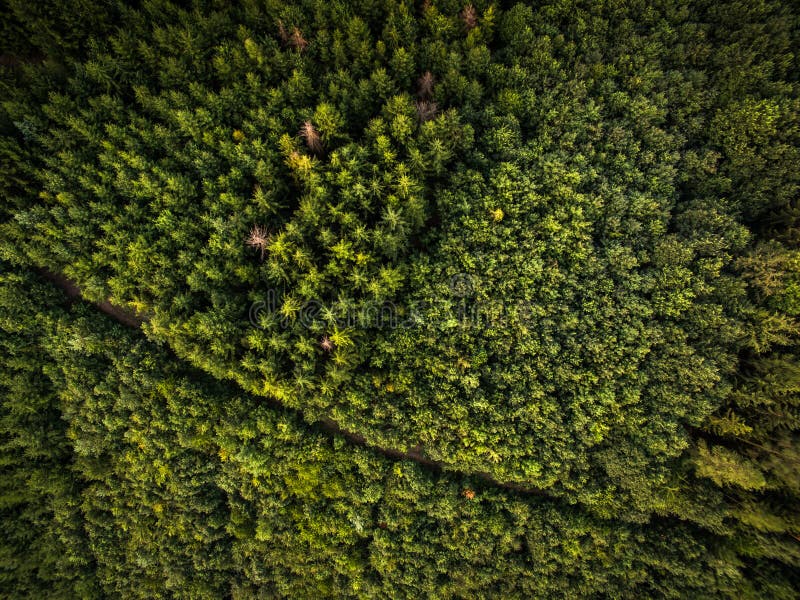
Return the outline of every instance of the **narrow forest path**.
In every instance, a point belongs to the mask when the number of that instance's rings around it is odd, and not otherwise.
[[[107,301],[96,303],[90,303],[125,326],[137,328],[143,324],[144,320],[133,313],[116,306]],[[85,300],[77,284],[60,274],[56,273],[44,268],[37,268],[37,270],[43,277],[63,290],[68,298]]]
[[[337,422],[327,417],[313,423],[326,433],[332,435],[339,435],[352,444],[370,449],[392,459],[399,460],[409,460],[438,472],[444,470],[465,477],[473,477],[487,484],[525,494],[541,496],[555,499],[552,495],[541,489],[522,486],[518,484],[500,482],[485,473],[468,473],[452,469],[446,469],[446,464],[424,456],[420,450],[413,449],[408,451],[372,445],[360,434],[343,429]],[[60,274],[38,266],[35,270],[43,277],[58,287],[71,299],[87,302],[125,326],[138,329],[145,322],[143,318],[112,304],[108,301],[90,302],[84,298],[79,287],[75,282]],[[284,410],[290,410],[304,416],[300,410],[287,407],[275,399],[265,398],[273,405]]]

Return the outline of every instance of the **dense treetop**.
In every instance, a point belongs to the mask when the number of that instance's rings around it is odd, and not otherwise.
[[[1,507],[7,532],[2,581],[22,597],[56,581],[64,596],[308,597],[533,596],[555,595],[792,597],[800,589],[798,412],[800,105],[800,15],[792,3],[771,0],[541,3],[433,1],[60,2],[37,5],[5,0],[0,70],[0,169],[3,359],[2,467],[9,473]],[[33,270],[64,274],[93,302],[109,302],[142,318],[142,332],[124,331],[87,304],[67,304]]]

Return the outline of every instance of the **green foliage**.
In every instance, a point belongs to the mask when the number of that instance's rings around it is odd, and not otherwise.
[[[463,475],[433,472],[408,460],[395,460],[304,423],[296,413],[267,405],[177,361],[170,353],[81,303],[68,307],[57,302],[58,293],[34,277],[13,272],[3,277],[3,306],[16,313],[3,327],[5,340],[27,339],[28,355],[5,358],[3,384],[7,389],[19,379],[6,365],[39,366],[38,388],[51,388],[49,412],[37,414],[41,425],[56,428],[45,437],[24,429],[27,421],[10,396],[3,431],[17,439],[28,432],[26,460],[19,459],[17,443],[2,446],[3,466],[23,476],[3,478],[5,494],[25,501],[23,515],[4,515],[3,525],[19,527],[2,539],[8,570],[2,585],[15,597],[49,595],[60,597],[204,598],[235,597],[461,597],[465,595],[527,597],[581,594],[704,596],[743,582],[743,572],[729,566],[724,572],[713,558],[724,538],[714,539],[674,519],[653,528],[594,518],[587,511],[545,498],[500,488]],[[49,470],[47,491],[40,490],[30,459]],[[9,560],[21,548],[27,567]],[[60,465],[40,462],[54,453]],[[30,545],[19,547],[18,536],[24,534]]]
[[[80,506],[80,494],[86,482],[81,471],[75,467],[72,449],[61,414],[59,389],[44,373],[51,367],[44,340],[52,334],[56,321],[64,315],[64,299],[59,291],[42,283],[38,278],[4,270],[0,276],[0,305],[3,317],[0,323],[0,343],[3,359],[0,363],[0,393],[3,399],[0,414],[0,574],[0,587],[5,597],[36,598],[44,596],[59,598],[92,597],[99,592],[94,557],[88,550]]]
[[[498,3],[325,1],[26,3],[6,0],[0,54],[0,281],[2,532],[1,582],[16,597],[458,597],[463,596],[794,597],[798,590],[800,325],[800,175],[799,13],[793,4],[775,0]],[[71,305],[32,273],[44,267],[77,282],[85,299],[140,314],[145,336],[111,324],[81,302]]]

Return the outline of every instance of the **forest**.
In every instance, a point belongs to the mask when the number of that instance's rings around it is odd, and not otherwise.
[[[45,0],[0,0],[0,599],[665,598],[796,599],[800,594],[800,4],[787,0]]]

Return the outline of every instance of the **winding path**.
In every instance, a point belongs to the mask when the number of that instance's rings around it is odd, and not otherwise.
[[[473,477],[491,485],[525,494],[555,498],[543,489],[525,487],[518,484],[499,482],[486,473],[468,473],[446,468],[446,464],[425,456],[420,449],[412,449],[408,451],[382,447],[371,444],[360,434],[345,430],[335,421],[329,418],[325,418],[315,423],[322,430],[331,435],[339,435],[355,445],[368,448],[392,459],[410,460],[436,471],[448,470],[466,477]],[[138,328],[144,323],[145,319],[131,312],[114,305],[107,301],[91,303],[101,311],[127,327]],[[38,266],[35,270],[43,277],[61,289],[71,299],[85,301],[78,285],[73,281],[60,274]],[[274,399],[268,399],[271,404],[284,410],[290,410],[300,413],[298,409],[290,409]]]

